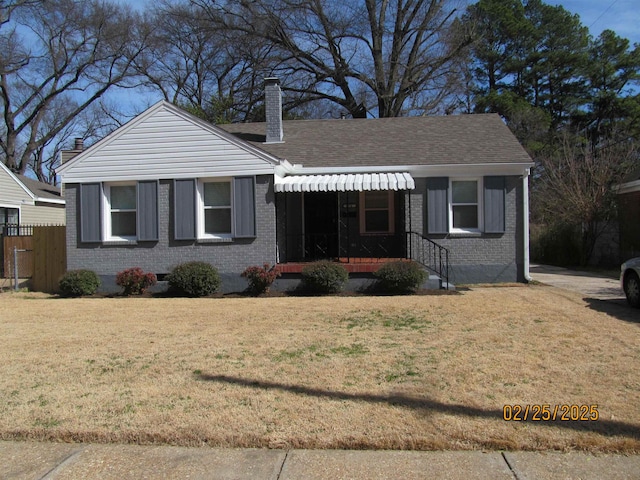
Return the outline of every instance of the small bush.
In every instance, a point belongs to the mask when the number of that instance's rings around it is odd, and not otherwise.
[[[88,270],[72,270],[66,272],[59,281],[59,288],[62,295],[72,297],[93,295],[99,287],[101,282],[98,276],[95,272]]]
[[[302,278],[304,287],[315,293],[336,293],[340,291],[348,280],[348,271],[340,264],[328,261],[319,261],[306,266],[302,271]]]
[[[116,284],[123,288],[123,295],[139,295],[145,292],[150,287],[157,283],[157,279],[154,273],[145,273],[140,267],[134,267],[118,273],[116,277]]]
[[[176,293],[194,297],[200,297],[209,295],[213,293],[219,288],[221,281],[217,269],[210,264],[205,262],[195,261],[182,264],[175,267],[166,278],[171,289]]]
[[[267,262],[262,266],[264,267],[254,266],[249,267],[242,272],[241,276],[247,279],[249,283],[249,289],[252,293],[257,295],[263,293],[267,293],[270,287],[276,278],[280,276],[280,273],[275,266],[271,267]]]
[[[378,278],[378,288],[383,291],[393,293],[406,293],[415,292],[424,282],[427,278],[427,272],[422,269],[418,263],[411,261],[397,261],[384,264],[374,275]]]

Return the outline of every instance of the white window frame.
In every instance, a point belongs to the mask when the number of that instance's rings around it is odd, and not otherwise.
[[[18,210],[18,224],[20,224],[22,219],[22,214],[21,209],[19,205],[4,204],[0,203],[0,208],[9,209],[14,209]]]
[[[196,203],[197,209],[197,239],[228,239],[233,238],[235,231],[234,218],[234,183],[232,177],[213,177],[211,178],[198,179],[197,184],[197,199]],[[205,232],[205,210],[206,208],[204,202],[204,185],[207,183],[229,183],[230,187],[230,207],[217,207],[220,208],[229,208],[231,217],[231,233],[210,234]]]
[[[365,196],[367,192],[364,191],[360,192],[359,201],[359,219],[360,235],[392,235],[395,231],[395,217],[394,192],[390,190],[386,191],[387,195],[387,205],[389,229],[386,231],[374,231],[370,232],[366,230],[366,220],[365,215],[367,210],[385,210],[383,209],[366,209],[365,204]]]
[[[111,241],[121,241],[132,242],[137,240],[137,228],[138,230],[137,221],[138,210],[137,197],[137,182],[126,181],[128,182],[111,182],[103,184],[103,227],[104,225],[103,233],[104,241],[108,242]],[[116,236],[112,235],[112,225],[111,216],[112,212],[111,205],[111,187],[115,186],[136,186],[136,207],[135,211],[136,215],[136,234],[133,236]]]
[[[448,213],[449,233],[478,233],[482,232],[484,227],[483,222],[483,177],[449,177],[448,194]],[[461,181],[475,181],[477,184],[477,218],[478,228],[454,228],[453,207],[453,183]],[[466,203],[457,203],[454,205],[476,205],[476,204]]]

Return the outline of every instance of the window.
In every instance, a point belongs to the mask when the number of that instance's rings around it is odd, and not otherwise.
[[[364,234],[387,233],[394,233],[393,191],[372,191],[370,192],[361,192],[360,197],[360,232]]]
[[[100,183],[89,183],[81,184],[79,189],[80,217],[80,236],[81,242],[93,243],[104,242],[125,242],[129,243],[140,241],[147,242],[159,240],[159,213],[158,209],[159,193],[159,183],[156,179],[136,182]]]
[[[232,238],[256,238],[256,208],[255,177],[249,176],[228,178],[212,178],[199,180],[193,179],[180,179],[174,180],[174,233],[176,240],[214,240],[231,241]]]
[[[231,235],[232,230],[231,184],[229,181],[203,182],[202,190],[204,217],[204,236],[218,236]]]
[[[19,217],[19,209],[17,208],[0,207],[0,235],[4,233],[8,235],[18,235]]]
[[[107,220],[108,225],[106,229],[108,240],[128,240],[136,238],[136,218],[137,192],[135,183],[128,185],[106,185],[108,209],[107,210],[109,214]]]
[[[480,198],[479,194],[481,187],[478,180],[452,180],[450,190],[451,194],[451,231],[479,231],[481,227],[480,208]]]

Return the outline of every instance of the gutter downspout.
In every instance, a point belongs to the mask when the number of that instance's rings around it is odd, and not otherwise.
[[[530,255],[529,248],[530,250],[529,227],[529,181],[530,169],[528,168],[524,171],[523,180],[523,234],[524,240],[523,244],[524,254],[524,278],[526,282],[532,281],[530,274]]]

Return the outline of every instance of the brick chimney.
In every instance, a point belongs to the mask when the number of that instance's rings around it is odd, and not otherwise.
[[[74,149],[70,150],[62,150],[60,156],[62,165],[72,159],[79,154],[84,150],[83,139],[79,137],[76,137],[74,143]]]
[[[284,142],[282,116],[282,97],[279,78],[265,78],[265,105],[266,127],[266,143],[277,143]]]

